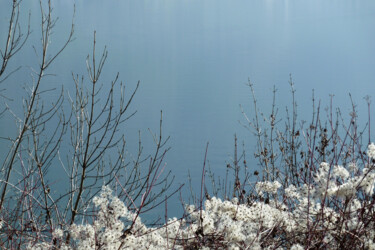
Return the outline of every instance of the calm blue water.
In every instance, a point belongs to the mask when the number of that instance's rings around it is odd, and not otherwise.
[[[290,105],[289,74],[292,74],[297,92],[297,100],[301,120],[310,118],[312,88],[324,107],[328,104],[330,94],[335,94],[335,104],[340,107],[345,115],[350,111],[350,92],[361,110],[365,115],[365,103],[362,98],[367,95],[375,96],[375,1],[371,0],[312,0],[306,1],[276,0],[226,1],[217,0],[141,1],[111,1],[54,1],[54,14],[59,17],[51,47],[59,45],[67,34],[73,11],[73,3],[76,3],[75,34],[76,39],[57,60],[50,72],[58,75],[50,79],[53,86],[64,85],[67,92],[72,85],[71,73],[86,74],[85,60],[92,47],[93,30],[97,30],[97,47],[99,52],[106,44],[110,53],[101,79],[106,85],[119,71],[121,79],[133,90],[137,81],[141,80],[141,86],[131,109],[138,113],[124,128],[130,152],[135,152],[138,143],[137,130],[141,131],[146,152],[152,148],[152,140],[147,128],[157,132],[161,110],[163,110],[163,132],[171,137],[170,142],[171,149],[166,159],[167,167],[176,177],[176,184],[185,182],[189,168],[198,193],[206,143],[210,143],[208,153],[210,165],[217,175],[224,175],[226,166],[233,152],[233,137],[236,132],[240,142],[245,141],[248,155],[252,154],[256,140],[237,121],[244,121],[239,105],[243,106],[249,117],[253,114],[250,88],[246,85],[249,77],[254,84],[260,107],[269,112],[273,85],[278,89],[277,97],[281,115],[285,105]],[[34,32],[25,47],[10,66],[23,65],[22,70],[11,78],[12,84],[0,88],[7,88],[7,96],[17,96],[22,86],[30,80],[30,67],[35,67],[35,54],[31,45],[38,45],[39,1],[24,1],[22,11],[32,10],[31,22]],[[8,16],[8,2],[0,1],[0,41],[4,41],[4,33]],[[14,132],[3,118],[0,124],[2,136]],[[178,202],[170,201],[169,216],[180,214],[173,210]],[[22,110],[22,102],[12,101],[15,110]],[[250,160],[252,167],[256,168],[256,163]]]

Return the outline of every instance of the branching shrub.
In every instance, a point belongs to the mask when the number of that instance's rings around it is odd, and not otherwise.
[[[76,247],[66,244],[61,240],[62,234],[60,228],[55,234],[62,243],[62,247],[69,249],[121,249],[134,248],[157,249],[213,248],[230,249],[294,249],[315,248],[342,249],[348,247],[370,249],[375,247],[374,239],[375,235],[374,202],[370,197],[374,194],[375,172],[375,165],[372,163],[365,166],[361,172],[353,165],[349,171],[342,166],[332,165],[322,162],[310,185],[304,185],[297,188],[292,184],[283,191],[278,181],[270,182],[257,182],[256,187],[257,195],[261,197],[268,195],[272,198],[267,202],[254,200],[249,204],[241,204],[237,198],[223,201],[215,197],[206,200],[204,208],[197,209],[194,205],[186,206],[187,217],[179,219],[174,218],[169,220],[166,224],[158,228],[149,228],[144,225],[136,213],[130,212],[124,204],[116,197],[112,196],[112,192],[109,188],[104,186],[100,196],[93,198],[93,204],[100,210],[95,213],[94,222],[78,225],[74,224],[66,229],[77,243]],[[375,144],[369,144],[367,152],[367,156],[371,162],[375,153]],[[36,248],[49,245],[46,243],[39,243],[31,248]]]
[[[7,104],[0,112],[1,117],[13,117],[18,130],[16,136],[2,135],[9,150],[1,160],[2,164],[0,180],[0,248],[8,249],[175,249],[375,249],[375,206],[374,196],[375,174],[375,144],[371,143],[370,102],[368,98],[368,122],[363,130],[359,129],[356,107],[353,102],[349,122],[344,118],[339,109],[334,109],[332,100],[323,120],[320,103],[316,104],[314,96],[311,121],[298,121],[294,85],[291,78],[292,106],[286,109],[286,119],[280,119],[276,103],[276,88],[270,116],[259,111],[253,85],[249,82],[254,104],[254,118],[250,118],[244,113],[247,127],[257,138],[255,157],[259,167],[252,175],[247,164],[245,150],[239,155],[237,137],[235,137],[233,162],[227,165],[228,173],[224,181],[213,182],[213,195],[209,194],[205,180],[206,171],[214,181],[212,171],[206,169],[206,152],[202,176],[201,195],[196,205],[186,205],[182,218],[166,218],[166,224],[157,227],[145,224],[141,217],[143,213],[167,201],[170,196],[166,194],[170,184],[163,162],[168,149],[162,134],[162,117],[159,134],[154,135],[155,153],[144,156],[140,140],[137,154],[132,159],[127,158],[125,137],[120,132],[120,128],[133,114],[128,109],[139,86],[128,94],[117,75],[108,84],[100,78],[108,53],[106,48],[97,61],[95,32],[92,54],[87,57],[87,78],[72,74],[76,94],[67,96],[63,90],[50,105],[45,105],[44,95],[52,91],[48,86],[49,67],[73,40],[74,24],[61,48],[51,52],[49,45],[56,20],[52,16],[51,1],[40,1],[41,15],[41,44],[34,49],[40,49],[38,67],[33,74],[35,81],[28,85],[27,97],[22,100],[24,114],[18,115]],[[8,69],[9,62],[29,42],[30,26],[25,34],[21,33],[19,1],[15,0],[9,5],[11,9],[7,36],[1,51],[0,84],[11,84],[11,75],[20,68]],[[70,184],[67,189],[55,191],[55,182],[63,180]],[[47,172],[55,170],[59,166],[66,174],[54,179]],[[102,89],[108,89],[103,99]],[[11,101],[1,94],[6,103]],[[68,105],[71,111],[64,111]]]
[[[57,50],[50,45],[57,20],[53,16],[52,1],[40,1],[40,27],[35,27],[40,33],[40,44],[33,44],[38,68],[31,70],[32,77],[26,87],[26,96],[19,102],[12,102],[4,93],[9,89],[17,91],[11,75],[16,72],[21,75],[20,67],[8,69],[9,64],[29,42],[30,26],[26,27],[27,32],[23,34],[20,10],[21,1],[10,1],[10,15],[7,35],[1,49],[0,83],[4,86],[1,97],[6,104],[0,115],[2,119],[13,119],[17,129],[15,137],[10,134],[2,134],[1,138],[9,151],[1,155],[0,192],[0,247],[5,249],[22,248],[26,245],[31,246],[43,242],[51,242],[51,246],[58,247],[60,243],[56,240],[55,235],[61,235],[59,231],[91,216],[89,207],[92,199],[99,192],[102,184],[113,188],[122,187],[123,192],[117,194],[127,203],[142,201],[136,212],[139,215],[164,202],[171,194],[166,193],[171,183],[168,172],[164,170],[163,160],[168,150],[167,141],[162,135],[162,116],[160,122],[160,132],[154,135],[155,149],[151,154],[144,154],[140,137],[137,155],[130,155],[127,151],[127,145],[123,131],[123,125],[135,114],[128,110],[139,86],[139,81],[134,90],[129,92],[125,86],[119,79],[118,73],[112,81],[100,79],[108,54],[106,47],[99,58],[96,53],[96,37],[94,32],[92,53],[86,58],[87,76],[73,74],[74,92],[66,94],[63,89],[58,93],[51,84],[52,70],[51,66],[60,55],[74,39],[74,17],[67,38]],[[63,234],[65,243],[69,244],[74,231]],[[14,105],[23,104],[23,115],[13,110]],[[48,93],[57,97],[50,101],[45,97]]]

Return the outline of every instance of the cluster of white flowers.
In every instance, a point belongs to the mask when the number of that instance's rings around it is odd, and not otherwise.
[[[197,225],[201,222],[204,235],[211,235],[218,234],[224,236],[224,241],[228,243],[227,247],[234,249],[240,249],[240,247],[251,247],[251,249],[261,249],[261,243],[262,235],[266,234],[274,229],[275,226],[282,227],[291,233],[296,227],[295,221],[291,213],[283,211],[282,207],[276,208],[275,204],[266,204],[262,202],[255,202],[251,205],[239,204],[236,198],[231,201],[223,201],[214,197],[205,201],[205,210],[201,212],[203,221],[200,222],[201,211],[190,208],[191,213],[190,216],[195,224]]]
[[[329,197],[334,196],[343,198],[350,197],[354,196],[359,189],[362,189],[366,194],[371,196],[374,192],[375,177],[375,173],[374,168],[365,167],[361,174],[350,177],[350,172],[342,166],[334,166],[330,167],[329,163],[322,163],[317,174],[314,179],[317,184],[315,190],[311,190],[311,192],[315,192],[320,198],[325,195]],[[349,167],[353,168],[353,164],[350,164]]]
[[[282,186],[281,185],[278,181],[270,182],[268,181],[264,181],[266,182],[257,182],[255,188],[259,195],[263,195],[264,192],[271,194],[276,194],[278,189]]]
[[[367,151],[367,153],[366,151],[368,157],[372,159],[375,159],[375,145],[374,143],[370,143],[372,144],[369,144]]]
[[[282,185],[278,182],[258,182],[255,188],[260,197],[265,193],[273,194],[267,204],[258,200],[254,200],[248,204],[239,204],[237,198],[224,201],[215,197],[206,200],[202,210],[190,205],[185,208],[189,216],[185,219],[171,218],[164,226],[157,228],[147,227],[136,214],[128,210],[124,203],[112,194],[112,190],[108,187],[103,187],[99,196],[93,199],[94,206],[99,209],[94,220],[91,224],[73,225],[66,230],[74,240],[74,246],[63,244],[60,249],[184,249],[188,246],[195,246],[213,248],[218,247],[230,249],[279,249],[288,248],[296,250],[305,249],[306,238],[312,225],[316,231],[322,232],[323,248],[337,248],[340,235],[347,234],[352,235],[365,228],[374,228],[375,224],[371,219],[364,221],[363,215],[375,216],[374,205],[370,199],[364,197],[374,194],[375,172],[373,164],[367,165],[360,171],[356,163],[348,164],[347,168],[322,162],[311,183],[297,187],[292,185],[280,191]],[[369,249],[375,249],[375,231],[371,230],[365,234],[359,235],[360,248]],[[375,144],[370,144],[366,153],[370,159],[375,158]],[[28,245],[30,249],[45,249],[49,247],[47,243],[33,244]],[[53,233],[54,237],[63,239],[63,230],[56,229]],[[280,241],[284,242],[281,248]]]

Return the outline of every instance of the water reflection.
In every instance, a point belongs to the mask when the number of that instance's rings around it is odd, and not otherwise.
[[[98,48],[108,45],[109,57],[102,78],[106,85],[119,70],[120,76],[132,89],[139,79],[142,84],[133,106],[133,110],[138,110],[136,117],[129,122],[125,129],[130,152],[136,148],[138,130],[142,130],[146,149],[151,148],[152,141],[148,139],[147,128],[157,130],[160,109],[164,114],[164,133],[170,135],[172,149],[167,158],[168,166],[176,176],[177,183],[186,181],[187,169],[191,170],[194,186],[199,186],[201,170],[206,142],[210,141],[209,156],[211,167],[219,174],[225,174],[225,164],[233,150],[233,136],[236,132],[240,139],[245,141],[249,152],[254,148],[254,138],[237,123],[243,118],[238,104],[243,105],[251,117],[252,111],[249,89],[246,85],[248,77],[254,82],[260,108],[269,109],[272,86],[277,85],[280,111],[290,103],[288,80],[291,72],[296,83],[297,95],[301,119],[308,119],[311,111],[311,90],[315,89],[316,96],[322,99],[323,107],[327,105],[330,93],[334,93],[336,105],[342,107],[345,113],[350,108],[348,93],[352,94],[361,109],[365,107],[362,97],[374,93],[375,87],[375,34],[372,30],[375,23],[375,1],[271,1],[108,1],[89,1],[56,1],[53,7],[59,19],[53,42],[57,43],[66,35],[73,10],[72,4],[76,3],[76,40],[56,62],[50,73],[59,73],[51,82],[57,86],[64,85],[67,92],[72,85],[71,72],[85,74],[85,57],[89,53],[94,30],[97,30]],[[36,67],[35,55],[31,46],[38,43],[39,31],[35,28],[32,38],[13,64],[25,66],[20,73],[11,78],[16,84],[6,86],[8,95],[16,98],[23,83],[30,82],[30,67]],[[39,3],[26,0],[23,4],[23,11],[31,10],[33,27],[38,27]],[[3,0],[0,4],[0,17],[3,24],[8,14],[7,4]],[[3,134],[9,134],[10,125],[3,119],[0,124]],[[11,103],[18,111],[22,111],[22,103],[15,101]],[[0,41],[4,41],[5,26],[1,25]]]

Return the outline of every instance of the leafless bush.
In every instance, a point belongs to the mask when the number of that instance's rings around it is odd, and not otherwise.
[[[56,21],[50,1],[40,1],[40,16],[41,44],[34,47],[38,60],[39,69],[32,71],[34,81],[26,86],[28,90],[26,98],[22,100],[24,112],[20,117],[13,112],[11,101],[2,110],[2,114],[13,116],[18,130],[16,138],[2,134],[2,139],[6,141],[9,150],[2,162],[0,198],[0,217],[2,224],[0,235],[0,248],[19,248],[30,242],[50,241],[54,230],[71,225],[78,220],[90,220],[92,209],[88,201],[105,185],[122,187],[118,194],[128,204],[142,204],[133,208],[138,214],[145,212],[162,203],[170,196],[165,193],[170,186],[169,173],[164,170],[163,159],[169,149],[166,144],[168,140],[162,137],[162,116],[160,120],[160,131],[154,135],[155,151],[151,154],[145,154],[139,137],[138,153],[134,156],[129,155],[125,138],[122,132],[124,123],[136,113],[129,113],[129,107],[139,87],[139,81],[134,90],[129,91],[119,79],[119,73],[109,82],[100,78],[108,53],[105,47],[100,57],[96,55],[96,41],[95,32],[92,53],[86,58],[87,76],[72,75],[75,88],[74,95],[68,95],[62,90],[52,102],[46,101],[46,95],[57,91],[50,87],[51,66],[57,58],[74,39],[74,12],[71,28],[64,43],[56,50],[51,50],[49,45],[55,28]],[[0,82],[5,90],[13,84],[10,76],[20,68],[8,69],[8,64],[29,41],[30,27],[22,28],[20,20],[20,1],[13,1],[8,27],[8,34],[1,51]],[[65,234],[66,243],[70,241],[70,234]],[[62,191],[60,183],[65,183],[66,189]],[[54,242],[57,248],[59,243]],[[3,96],[5,102],[9,101]]]
[[[161,204],[166,204],[170,195],[167,191],[171,183],[163,161],[169,149],[162,133],[162,115],[160,121],[160,131],[153,135],[155,150],[151,155],[144,154],[140,137],[136,155],[129,157],[125,138],[121,131],[122,125],[135,114],[129,108],[139,87],[139,81],[129,93],[117,75],[109,83],[101,78],[108,53],[106,47],[98,58],[94,33],[92,53],[86,58],[87,76],[71,75],[75,88],[74,94],[59,92],[49,86],[50,66],[72,41],[74,34],[73,21],[69,33],[59,49],[51,51],[49,45],[56,21],[50,1],[40,3],[41,44],[35,47],[39,67],[33,71],[33,80],[27,87],[27,96],[22,101],[24,113],[20,115],[13,111],[11,102],[3,93],[2,98],[6,104],[1,110],[1,115],[13,117],[17,130],[17,136],[2,135],[1,139],[8,145],[8,151],[2,159],[0,199],[0,248],[15,249],[28,247],[73,249],[83,245],[100,250],[112,244],[117,248],[163,246],[167,248],[235,248],[239,249],[260,248],[277,249],[360,248],[369,249],[375,246],[375,208],[374,203],[375,165],[375,145],[371,144],[370,103],[368,98],[368,121],[364,129],[359,128],[356,107],[352,100],[352,110],[348,120],[333,104],[333,97],[325,113],[313,95],[311,121],[299,121],[293,80],[290,79],[292,106],[286,109],[286,119],[280,119],[276,101],[277,93],[274,89],[270,115],[260,112],[252,83],[248,82],[254,103],[254,118],[248,118],[245,111],[246,128],[257,138],[255,157],[260,167],[252,173],[248,167],[246,150],[241,148],[235,135],[233,161],[227,165],[226,179],[217,181],[206,160],[208,149],[207,145],[203,167],[200,196],[195,199],[196,206],[187,206],[182,218],[168,220],[166,208],[165,224],[156,228],[147,228],[140,219],[140,215]],[[11,7],[8,32],[1,51],[0,85],[4,86],[2,93],[12,84],[10,76],[20,68],[8,69],[9,63],[28,42],[31,27],[21,30],[19,6],[21,2],[14,0]],[[213,198],[209,193],[205,179],[207,172],[213,183]],[[46,102],[45,94],[58,93],[53,102]],[[57,189],[59,182],[68,183],[66,190]],[[116,191],[116,196],[112,196],[112,189]]]
[[[330,248],[341,249],[351,247],[355,248],[362,247],[368,249],[372,243],[365,243],[372,240],[373,235],[366,233],[373,230],[374,222],[374,208],[373,182],[367,181],[372,175],[374,168],[374,160],[367,149],[370,144],[371,133],[370,120],[371,115],[369,97],[365,98],[368,109],[368,120],[364,127],[360,128],[358,124],[358,111],[350,95],[352,110],[348,117],[344,116],[339,108],[334,108],[333,96],[331,96],[329,106],[323,113],[320,102],[317,103],[313,92],[312,99],[312,113],[311,121],[298,121],[294,84],[290,77],[291,97],[291,108],[286,107],[286,118],[280,118],[278,106],[276,102],[277,92],[274,87],[272,107],[269,115],[261,112],[258,106],[253,84],[249,82],[253,100],[254,116],[250,119],[244,110],[245,126],[257,139],[256,148],[254,156],[258,163],[258,168],[251,174],[247,165],[245,149],[239,155],[237,137],[235,137],[233,161],[227,167],[227,176],[224,180],[213,178],[212,172],[208,171],[214,190],[214,195],[229,200],[235,198],[239,204],[246,204],[251,207],[258,202],[275,206],[282,210],[297,213],[298,209],[306,202],[306,209],[303,213],[306,217],[304,229],[295,235],[288,233],[284,227],[275,225],[273,232],[262,237],[262,247],[284,247],[289,248],[294,244],[299,244],[307,248]],[[275,184],[281,183],[281,191],[275,192],[263,192],[259,191]],[[305,195],[306,201],[287,196],[293,186],[297,193]],[[326,164],[328,170],[326,180],[318,180],[324,168],[321,164]],[[338,170],[350,173],[349,177],[336,177]],[[353,210],[352,202],[358,202],[360,206]],[[355,228],[351,226],[356,219]],[[364,186],[369,187],[364,192]],[[328,215],[326,209],[332,212]],[[339,220],[332,214],[338,215]],[[319,184],[324,187],[318,189]]]

